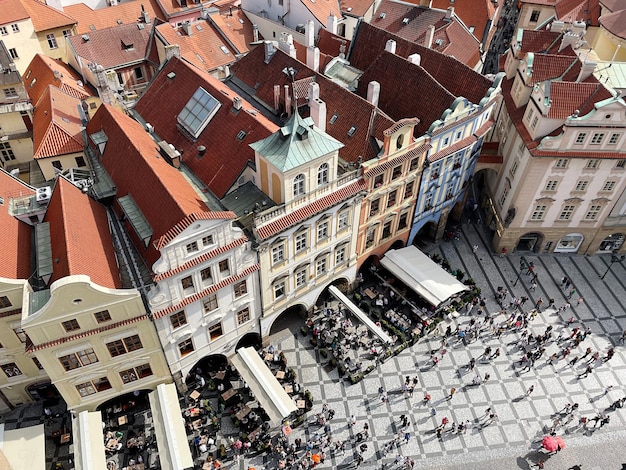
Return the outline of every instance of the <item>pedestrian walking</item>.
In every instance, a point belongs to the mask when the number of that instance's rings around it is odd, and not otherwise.
[[[592,367],[589,365],[588,365],[585,370],[585,371],[577,375],[577,378],[585,378],[590,374],[593,372]]]
[[[534,292],[535,291],[537,287],[537,283],[534,281],[532,281],[529,290]]]
[[[562,281],[561,282],[561,286],[564,286],[568,280],[568,278],[567,277],[563,277]]]
[[[410,439],[410,433],[407,431],[405,431],[404,435],[404,439],[405,443],[408,443]]]
[[[352,414],[349,419],[349,425],[350,427],[354,427],[355,426],[357,421],[355,416]]]
[[[528,396],[529,396],[533,393],[534,389],[534,384],[530,386],[527,390],[525,395]]]
[[[569,292],[568,296],[567,297],[568,300],[572,298],[572,297],[576,292],[576,288],[572,288]]]
[[[626,330],[624,330],[624,331],[620,337],[619,341],[621,343],[619,344],[624,344],[626,341]]]
[[[539,297],[536,302],[536,303],[535,307],[538,312],[542,312],[541,311],[540,309],[543,302],[543,298],[541,297]]]
[[[577,301],[578,305],[581,305],[583,303],[584,299],[582,296],[580,296]]]
[[[447,399],[450,400],[451,400],[456,392],[456,388],[452,387],[450,390],[450,391],[449,395]]]
[[[440,427],[444,430],[449,421],[447,417],[443,417],[442,420],[441,425]]]
[[[475,245],[474,245],[472,249],[473,253],[476,253],[479,247],[477,244]]]

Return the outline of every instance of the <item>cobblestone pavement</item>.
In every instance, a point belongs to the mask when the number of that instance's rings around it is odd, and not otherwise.
[[[571,298],[572,307],[559,314],[555,308],[546,308],[529,325],[534,334],[543,333],[548,325],[553,325],[556,337],[562,329],[568,336],[573,327],[590,327],[592,334],[566,359],[548,365],[546,359],[561,347],[550,343],[544,356],[528,371],[512,364],[522,357],[518,347],[519,333],[505,333],[499,339],[488,333],[467,346],[451,341],[447,346],[447,353],[435,368],[425,366],[431,350],[439,349],[441,337],[432,335],[384,363],[354,386],[338,379],[336,370],[327,373],[319,364],[324,362],[306,338],[284,335],[273,342],[287,355],[289,365],[296,369],[300,381],[316,398],[309,422],[326,402],[337,413],[331,422],[333,439],[349,441],[346,452],[330,456],[316,468],[354,468],[355,434],[363,430],[363,423],[369,423],[370,436],[361,468],[392,468],[397,453],[415,459],[415,468],[452,469],[463,468],[526,469],[539,459],[546,460],[545,468],[564,469],[587,460],[586,469],[620,469],[622,461],[626,462],[624,447],[626,416],[625,408],[610,413],[611,422],[600,430],[576,430],[579,416],[593,417],[626,393],[626,370],[624,348],[618,341],[626,326],[626,270],[623,264],[615,263],[603,281],[599,278],[609,268],[609,256],[545,255],[524,254],[535,265],[539,285],[535,291],[530,291],[530,278],[524,272],[515,285],[519,269],[519,254],[511,254],[501,258],[488,249],[485,234],[473,225],[464,225],[460,240],[431,246],[425,251],[439,253],[448,259],[453,269],[462,269],[477,282],[487,303],[486,310],[492,314],[500,310],[495,300],[497,286],[506,287],[515,296],[529,296],[528,309],[542,296],[545,308],[551,298],[557,307],[565,303],[570,289],[561,289],[561,279],[568,275],[577,291]],[[536,452],[553,416],[567,403],[579,403],[579,410],[572,421],[558,430],[567,443],[568,448],[553,457]],[[611,345],[617,347],[612,361],[596,363],[593,374],[581,379],[576,377],[586,366],[584,360],[570,366],[570,358],[582,355],[587,347],[604,354]],[[402,432],[399,416],[410,415],[409,442],[383,456],[382,447]],[[444,416],[452,423],[470,420],[471,428],[464,434],[445,433],[441,441],[434,432]],[[487,346],[501,349],[501,356],[490,361],[477,361],[476,371],[467,373],[465,367],[471,357],[478,358]],[[290,438],[300,437],[304,440],[324,431],[318,425],[304,425],[294,430]],[[416,375],[420,381],[412,398],[406,398],[400,390],[405,377]],[[276,462],[263,457],[255,457],[242,464],[263,468],[276,468]],[[500,419],[481,429],[480,422],[487,408],[494,409]],[[471,381],[477,373],[491,375],[483,385],[472,386]],[[377,393],[381,385],[389,392],[389,402],[382,403]],[[462,315],[449,321],[463,326],[471,317]],[[424,391],[433,396],[428,407],[422,403]],[[353,413],[358,420],[351,430],[346,421]],[[451,400],[446,399],[452,386],[458,391]],[[598,459],[588,460],[592,454],[586,448],[597,450]],[[529,397],[524,394],[532,384],[535,390]],[[567,321],[572,315],[576,322],[568,326]],[[480,247],[474,254],[471,249],[477,243]],[[585,298],[579,305],[578,296]]]

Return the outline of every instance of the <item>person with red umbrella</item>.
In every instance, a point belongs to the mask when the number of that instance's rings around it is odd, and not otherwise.
[[[556,452],[559,445],[556,438],[548,435],[549,436],[545,436],[542,440],[542,447],[547,451],[550,453]]]

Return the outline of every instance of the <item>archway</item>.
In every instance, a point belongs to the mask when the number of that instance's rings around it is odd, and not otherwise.
[[[520,237],[516,246],[515,251],[532,252],[539,252],[544,238],[541,233],[533,232],[529,232]]]
[[[97,411],[101,411],[105,422],[110,419],[119,414],[127,414],[130,416],[136,412],[148,410],[150,406],[148,394],[152,391],[145,389],[127,393],[110,399],[100,404],[96,409]]]
[[[228,367],[228,360],[226,356],[222,354],[211,354],[204,357],[197,361],[195,365],[191,368],[187,378],[186,379],[187,383],[191,375],[191,381],[195,380],[196,371],[200,371],[207,374],[224,370]]]
[[[46,381],[38,382],[31,384],[26,387],[26,391],[34,401],[38,401],[43,400],[47,402],[50,401],[58,402],[61,398],[59,393],[56,387],[48,380]]]
[[[583,235],[579,233],[570,233],[561,238],[558,242],[554,250],[555,253],[570,253],[577,252],[581,245],[584,239]]]
[[[620,233],[616,233],[610,235],[603,239],[599,246],[598,251],[600,252],[609,253],[615,250],[619,250],[623,244],[625,238],[624,234]]]
[[[429,221],[424,224],[417,233],[414,238],[412,244],[419,248],[426,248],[428,244],[436,241],[437,231],[437,223],[434,221]]]
[[[269,334],[270,336],[286,329],[295,334],[304,323],[307,313],[306,307],[301,304],[297,304],[288,308],[278,315],[272,324]]]
[[[400,249],[405,247],[405,244],[403,240],[396,240],[390,247],[389,249],[391,250]]]
[[[235,348],[235,351],[245,347],[252,347],[258,350],[258,349],[262,347],[261,335],[255,332],[251,332],[244,335],[238,342]]]

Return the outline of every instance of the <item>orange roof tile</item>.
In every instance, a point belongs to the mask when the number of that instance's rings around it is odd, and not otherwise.
[[[323,28],[319,30],[317,46],[319,49],[321,54],[325,54],[331,57],[338,57],[342,52],[346,54],[350,47],[351,41],[341,36],[332,33],[326,29]],[[323,69],[320,64],[320,70],[324,70]]]
[[[108,138],[102,159],[103,165],[115,183],[118,197],[130,195],[142,212],[153,230],[152,240],[157,240],[190,214],[207,212],[208,208],[184,177],[181,172],[160,157],[158,146],[141,125],[120,111],[108,105],[102,105],[91,119],[86,131],[90,135],[102,130]],[[144,256],[151,265],[161,256],[151,243],[144,252]],[[162,102],[163,95],[159,95]]]
[[[237,112],[233,112],[233,99],[237,94],[228,88],[225,84],[178,58],[173,58],[164,65],[135,106],[135,110],[148,122],[154,126],[156,133],[185,155],[185,162],[193,171],[220,199],[236,181],[249,161],[254,161],[254,152],[248,145],[268,136],[278,128],[242,98],[242,109]],[[199,87],[203,88],[222,104],[197,140],[193,142],[181,132],[177,124],[177,117],[191,97]],[[196,158],[199,145],[206,147],[206,153],[202,159]],[[173,78],[167,77],[170,72],[174,74]],[[163,100],[163,96],[167,96],[168,100]]]
[[[82,35],[68,37],[68,39],[77,56],[85,60],[102,65],[105,69],[118,67],[122,65],[144,60],[149,52],[148,48],[150,40],[151,28],[140,29],[133,23],[92,31],[88,33],[89,40],[85,41]]]
[[[68,65],[57,59],[53,59],[42,54],[36,54],[29,65],[25,72],[24,77],[29,77],[25,81],[28,94],[32,102],[36,104],[47,89],[48,85],[52,85],[58,88],[66,94],[78,99],[85,99],[95,94],[83,84],[78,74]]]
[[[35,191],[19,179],[12,176],[4,170],[0,168],[0,197],[3,201],[0,205],[0,238],[2,242],[0,246],[0,277],[11,279],[28,279],[31,274],[30,258],[31,248],[31,237],[32,227],[18,220],[8,213],[10,198],[33,195]]]
[[[581,66],[580,60],[575,56],[563,56],[551,54],[545,54],[535,53],[533,63],[531,79],[529,83],[531,85],[542,82],[546,80],[560,78],[567,81],[575,80],[579,73]]]
[[[61,155],[82,151],[84,147],[81,131],[81,120],[77,110],[80,105],[80,100],[66,94],[49,84],[40,99],[36,104],[33,120],[34,124],[33,134],[34,154],[35,159]]]
[[[252,24],[241,9],[236,8],[231,9],[220,9],[219,12],[210,14],[208,19],[213,22],[216,29],[236,50],[237,54],[244,54],[250,51],[250,45],[254,40]],[[259,33],[259,40],[262,40],[262,36]]]
[[[562,33],[554,31],[538,30],[523,30],[521,45],[518,53],[522,55],[528,52],[556,53],[561,43]]]
[[[349,15],[355,17],[363,17],[367,13],[369,9],[373,7],[375,0],[341,0],[340,4],[342,11],[345,15]]]
[[[70,275],[88,275],[94,283],[104,287],[121,288],[121,285],[106,209],[60,175],[57,180],[44,220],[50,223],[50,233],[53,263],[53,273],[51,282]]]
[[[207,20],[201,20],[191,25],[192,34],[188,35],[183,31],[182,27],[173,27],[167,22],[156,27],[157,34],[166,45],[178,44],[181,56],[186,60],[201,70],[210,72],[221,66],[227,65],[235,61],[236,58],[234,49],[230,48],[227,44]]]
[[[548,118],[559,119],[565,119],[573,114],[574,110],[579,110],[582,115],[586,114],[595,102],[601,101],[612,96],[608,90],[595,80],[590,83],[568,82],[555,81],[551,83],[550,92],[551,105],[548,114]]]
[[[341,18],[341,11],[338,0],[300,0],[301,2],[314,16],[324,27],[327,23],[327,19],[331,14],[338,18]]]
[[[473,34],[478,40],[482,42],[488,27],[495,19],[496,8],[491,0],[458,1],[451,5],[450,0],[432,0],[432,8],[445,10],[450,6],[454,7],[455,15],[459,17],[468,28],[473,26],[475,28]]]
[[[119,25],[118,20],[125,24],[137,23],[140,18],[142,7],[148,15],[152,24],[156,18],[165,22],[165,17],[161,11],[159,6],[156,0],[130,0],[116,5],[100,8],[95,10],[83,3],[78,3],[64,7],[64,12],[73,18],[77,21],[77,34],[80,35],[96,30],[100,30]]]
[[[571,22],[578,21],[582,21],[592,26],[598,26],[598,20],[600,12],[599,0],[559,0],[555,7],[557,20]]]
[[[37,0],[21,0],[24,7],[28,12],[36,32],[41,32],[65,26],[73,26],[76,22],[74,19],[64,13]]]
[[[0,18],[0,24],[7,24],[12,23],[29,18],[29,13],[24,7],[21,0],[0,0],[0,11],[2,11],[2,15]]]

